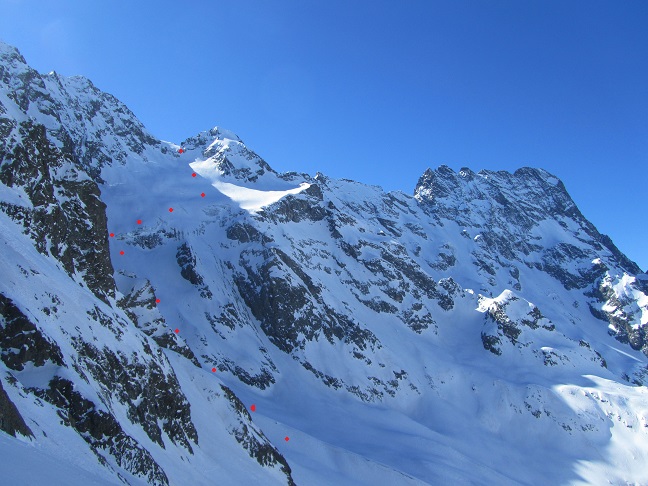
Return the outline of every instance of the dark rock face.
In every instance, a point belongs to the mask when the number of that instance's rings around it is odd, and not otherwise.
[[[182,277],[193,285],[200,288],[201,297],[208,299],[212,299],[213,295],[208,286],[205,285],[203,277],[196,271],[196,258],[188,244],[185,241],[178,249],[176,255],[176,259],[179,266]]]
[[[243,243],[256,242],[263,242],[263,235],[253,226],[249,224],[239,223],[237,222],[227,228],[226,233],[227,238]]]
[[[303,347],[306,340],[314,340],[317,335],[322,334],[332,343],[334,338],[353,343],[360,349],[376,346],[377,340],[369,330],[363,329],[349,318],[338,313],[322,302],[321,291],[295,261],[278,248],[268,248],[253,256],[262,256],[264,262],[260,269],[250,265],[248,258],[254,255],[242,252],[240,265],[247,271],[246,275],[235,275],[235,281],[241,295],[254,315],[261,323],[262,329],[274,344],[286,353],[290,353],[293,349]],[[278,270],[285,278],[274,276],[274,269]]]
[[[501,339],[496,335],[486,333],[482,331],[481,336],[482,344],[485,349],[496,355],[500,356],[502,353],[500,346],[502,343]]]
[[[274,366],[269,367],[262,367],[258,373],[252,374],[244,369],[233,361],[225,358],[219,365],[219,368],[230,372],[242,382],[248,385],[253,386],[262,390],[269,388],[272,384],[276,383],[273,373],[277,371]]]
[[[87,342],[77,341],[75,345],[82,363],[96,381],[102,385],[115,398],[127,406],[129,419],[134,423],[140,424],[152,441],[163,447],[162,432],[163,430],[172,442],[193,453],[191,443],[198,444],[198,435],[191,418],[190,405],[173,373],[167,373],[153,360],[146,362],[136,356],[129,357],[106,348],[100,350]],[[163,424],[161,429],[159,423]]]
[[[612,279],[608,276],[602,276],[587,294],[594,299],[589,308],[592,314],[597,318],[610,324],[609,333],[615,337],[618,341],[628,345],[634,349],[642,351],[648,357],[648,325],[640,325],[642,310],[629,295],[619,295],[614,291]],[[637,279],[629,285],[630,289],[641,290],[642,280]]]
[[[326,218],[331,218],[332,214],[331,210],[323,205],[323,195],[321,190],[317,184],[313,184],[299,195],[290,195],[283,198],[275,204],[272,211],[266,214],[266,218],[278,224],[290,222],[296,223],[302,221],[318,222]]]
[[[520,301],[520,299],[512,295],[502,302],[495,302],[490,305],[486,311],[487,330],[482,331],[481,335],[482,343],[485,349],[497,355],[502,355],[501,345],[502,345],[504,338],[514,345],[525,345],[518,342],[519,338],[525,327],[534,330],[541,327],[548,331],[554,331],[556,326],[543,316],[538,307],[533,305],[529,306],[525,300],[523,308],[528,311],[525,316],[517,319],[512,319],[509,314],[511,313],[510,307]],[[495,328],[489,325],[495,323]]]
[[[197,368],[201,367],[200,363],[190,347],[176,335],[159,312],[155,311],[156,301],[155,294],[149,281],[145,280],[141,282],[135,282],[130,290],[117,304],[128,316],[138,329],[151,338],[159,346],[172,351],[188,359]]]
[[[589,257],[583,250],[573,245],[559,242],[556,246],[545,252],[543,259],[542,269],[555,278],[560,281],[567,290],[576,289],[582,289],[590,285],[599,277],[603,274],[604,270],[597,266],[581,269],[575,274],[565,270],[569,263],[575,261],[586,261]]]
[[[96,296],[106,303],[109,297],[114,298],[114,288],[113,269],[108,250],[107,223],[105,209],[98,186],[68,158],[50,143],[43,126],[23,123],[19,129],[23,140],[8,152],[0,153],[0,181],[9,187],[21,187],[29,197],[34,209],[4,206],[0,208],[15,220],[20,222],[35,241],[37,249],[44,254],[50,254],[61,263],[69,275],[81,279]]]
[[[105,467],[110,467],[111,459],[107,458],[104,454],[115,460],[117,465],[134,475],[145,479],[149,484],[160,485],[168,485],[168,478],[162,469],[155,461],[149,452],[145,449],[134,439],[126,434],[113,415],[98,409],[95,404],[76,391],[73,383],[65,379],[56,377],[50,381],[47,390],[33,389],[33,393],[59,408],[58,414],[64,424],[74,428],[89,445],[100,461]]]
[[[0,430],[15,437],[17,433],[27,437],[28,436],[33,436],[32,432],[26,424],[23,418],[13,402],[10,399],[3,387],[1,379],[0,381]]]
[[[181,269],[181,276],[194,285],[198,286],[204,284],[203,278],[197,274],[195,266],[196,266],[196,259],[187,243],[183,243],[178,249],[176,256],[177,262]]]
[[[22,371],[27,363],[31,363],[39,368],[49,361],[60,366],[64,365],[61,351],[57,345],[46,338],[40,331],[20,310],[9,298],[0,293],[0,345],[1,359],[8,368],[18,371]]]
[[[239,415],[239,420],[237,425],[233,426],[230,431],[236,439],[260,465],[267,466],[278,467],[286,476],[288,486],[296,486],[291,474],[291,469],[286,460],[272,444],[267,439],[261,431],[252,426],[250,415],[245,406],[235,394],[226,385],[221,385],[221,388],[230,403],[230,407]]]

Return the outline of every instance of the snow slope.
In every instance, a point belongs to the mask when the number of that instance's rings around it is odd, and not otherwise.
[[[0,116],[3,121],[0,229],[3,240],[0,290],[61,353],[63,364],[28,359],[21,371],[10,358],[20,346],[3,339],[2,385],[32,431],[34,437],[0,437],[0,450],[10,450],[18,465],[44,461],[54,477],[89,484],[121,478],[132,485],[150,481],[151,463],[138,468],[101,448],[104,465],[82,434],[60,419],[74,412],[42,393],[55,377],[64,377],[147,451],[172,484],[404,484],[648,484],[647,342],[648,289],[639,270],[582,216],[559,180],[543,170],[525,168],[512,173],[441,168],[424,172],[413,196],[319,174],[277,173],[234,134],[216,127],[177,144],[153,138],[123,105],[82,78],[38,76],[4,44]],[[105,207],[101,241],[82,247],[72,272],[67,271],[56,243],[60,219],[44,232],[49,246],[41,249],[21,214],[48,214],[75,197],[65,182],[96,184]],[[138,365],[160,370],[177,401],[166,415],[147,407],[147,376]],[[81,266],[84,254],[104,254],[111,265],[114,295],[103,298]],[[62,167],[31,174],[29,160],[41,161],[44,141],[33,141],[23,124],[42,123]],[[43,206],[38,189],[52,176],[58,203]],[[96,369],[109,368],[111,352],[126,359],[109,382]],[[79,225],[97,226],[102,214],[79,212]],[[79,357],[79,342],[105,348],[103,353]],[[22,166],[13,165],[22,147],[37,146]],[[4,473],[14,478],[27,478],[21,467],[4,464]],[[141,384],[143,392],[124,397],[130,381]],[[11,327],[9,313],[2,320],[3,334]],[[160,444],[150,430],[161,423]],[[146,410],[143,420],[132,410]]]

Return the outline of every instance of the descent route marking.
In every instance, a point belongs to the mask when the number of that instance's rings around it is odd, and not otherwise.
[[[251,403],[250,408],[251,412],[256,412],[256,405]],[[177,335],[181,332],[177,327],[173,332]],[[141,225],[143,220],[139,219],[136,221],[137,225]],[[211,368],[212,373],[218,372],[216,367]],[[172,206],[167,209],[171,213],[175,210]],[[115,237],[115,233],[112,232],[108,234],[111,238]],[[119,254],[121,255],[125,255],[125,251],[120,249]],[[290,439],[288,436],[284,437],[284,441],[288,442]],[[181,147],[178,151],[181,155],[184,151]],[[200,195],[203,199],[206,195],[203,191]],[[162,301],[158,298],[154,301],[158,304]],[[193,178],[197,177],[197,174],[193,171],[192,176]]]

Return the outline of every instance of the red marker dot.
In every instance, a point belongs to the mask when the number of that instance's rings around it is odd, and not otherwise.
[[[253,412],[257,411],[256,410],[256,406],[257,405],[253,404],[250,406],[250,410]]]
[[[138,219],[137,222],[138,225],[142,224],[142,220],[140,219]]]
[[[201,193],[201,197],[205,198],[203,197],[205,197],[205,193],[203,193],[205,192]]]
[[[192,173],[192,177],[196,177],[198,175],[195,173],[196,172]]]
[[[179,334],[180,330],[179,332],[179,329],[176,328],[174,332],[177,334]]]
[[[169,208],[169,212],[173,212],[173,208]]]
[[[287,442],[290,440],[288,436],[287,436],[283,439]]]
[[[125,253],[122,249],[119,253],[120,255],[124,255]]]
[[[114,233],[109,233],[111,234],[108,236],[113,237],[116,235]]]
[[[159,298],[157,300],[156,298],[156,303],[160,303],[161,302]]]
[[[178,151],[181,155],[184,151],[181,147]]]
[[[211,368],[213,369],[210,371],[215,372],[218,370],[216,368]]]

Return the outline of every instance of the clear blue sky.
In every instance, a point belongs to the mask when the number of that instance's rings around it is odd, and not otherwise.
[[[65,75],[82,74],[126,103],[156,137],[175,142],[218,124],[234,131],[277,170],[327,173],[410,193],[425,168],[446,164],[454,168],[512,170],[524,166],[543,167],[561,178],[585,215],[646,271],[648,265],[648,0],[605,1],[535,0],[486,1],[380,0],[213,0],[196,1],[100,0],[0,0],[0,38],[18,47],[31,65],[43,72],[54,70]]]

